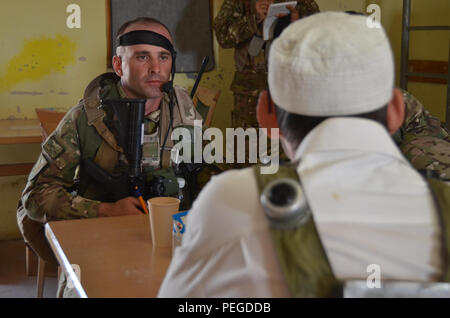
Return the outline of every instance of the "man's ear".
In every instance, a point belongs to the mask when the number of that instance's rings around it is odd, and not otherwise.
[[[271,138],[271,128],[279,128],[277,120],[275,106],[271,100],[267,91],[262,91],[259,97],[257,107],[257,117],[258,123],[261,128],[267,128],[267,135]]]
[[[388,105],[387,112],[387,123],[389,132],[392,136],[402,125],[405,117],[405,106],[402,92],[398,88],[394,88],[392,98]]]
[[[116,74],[120,77],[123,75],[122,66],[121,57],[116,55],[114,57],[113,55],[112,64],[113,68]]]

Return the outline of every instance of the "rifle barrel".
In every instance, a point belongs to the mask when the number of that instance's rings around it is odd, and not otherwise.
[[[193,88],[191,92],[191,100],[195,95],[195,93],[197,89],[202,76],[209,61],[209,56],[205,56],[202,62],[202,64],[199,72],[195,83]]]

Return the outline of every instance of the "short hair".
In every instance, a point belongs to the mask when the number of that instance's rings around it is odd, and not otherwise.
[[[364,13],[350,10],[344,12],[351,15],[358,15],[365,16],[365,15]]]
[[[155,25],[155,24],[163,26],[168,32],[172,37],[172,35],[170,31],[166,25],[160,21],[154,18],[146,17],[141,17],[125,22],[118,30],[116,35],[116,39],[117,39],[123,34],[124,34],[126,29],[130,26],[137,24],[151,25]]]
[[[276,105],[275,106],[277,120],[281,133],[293,147],[297,148],[301,141],[305,138],[308,133],[325,120],[330,118],[345,117],[352,117],[369,119],[377,122],[387,129],[387,105],[384,106],[374,111],[367,113],[343,116],[328,116],[324,117],[308,116],[301,115],[288,112]]]

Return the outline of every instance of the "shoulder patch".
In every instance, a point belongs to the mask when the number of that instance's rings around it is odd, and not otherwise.
[[[43,149],[48,156],[52,159],[54,160],[58,158],[64,151],[64,147],[60,145],[60,144],[56,139],[54,136],[50,136],[43,145]]]

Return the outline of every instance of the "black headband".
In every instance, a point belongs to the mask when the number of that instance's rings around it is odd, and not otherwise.
[[[175,57],[176,53],[173,46],[169,40],[165,37],[158,33],[146,30],[135,30],[137,31],[132,31],[124,34],[119,37],[119,46],[127,46],[141,44],[146,44],[158,46],[163,48],[171,52],[172,56]]]

